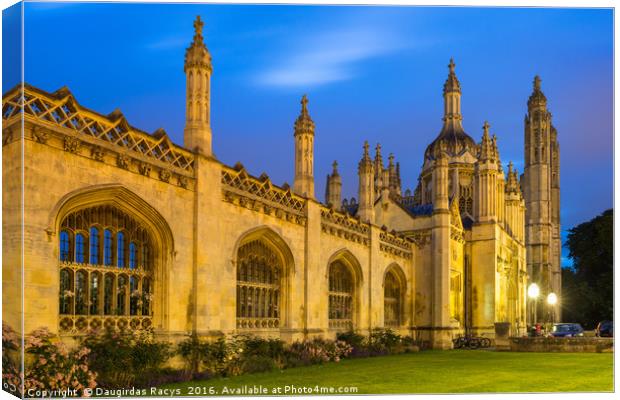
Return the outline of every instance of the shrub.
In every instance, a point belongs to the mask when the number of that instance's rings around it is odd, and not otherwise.
[[[169,343],[154,341],[152,330],[134,331],[130,333],[108,329],[102,334],[93,331],[81,342],[90,352],[88,360],[92,369],[98,373],[99,377],[98,381],[100,386],[107,388],[114,388],[136,386],[142,381],[138,378],[144,375],[153,375],[162,370],[164,364],[172,354]]]
[[[402,343],[402,337],[389,329],[382,329],[378,328],[372,330],[368,338],[368,347],[370,354],[374,356],[378,355],[397,354],[404,352],[404,347]]]
[[[400,335],[389,329],[376,328],[372,330],[368,337],[352,332],[340,333],[337,338],[346,342],[354,348],[351,353],[351,357],[368,357],[392,354],[398,354],[410,351],[417,351],[419,348],[416,343],[412,338]]]
[[[355,349],[356,348],[364,346],[365,337],[359,334],[352,331],[340,333],[337,334],[337,339],[343,341],[347,343]]]
[[[349,355],[353,348],[347,343],[341,340],[333,341],[320,338],[313,338],[315,339],[292,343],[287,353],[287,367],[294,367],[304,365],[321,364],[330,361],[338,362],[343,358]]]
[[[4,389],[15,395],[21,397],[21,375],[19,370],[20,342],[16,332],[8,325],[3,320],[2,325],[2,379]]]
[[[234,339],[228,342],[223,338],[219,338],[215,341],[208,341],[200,339],[196,335],[192,335],[178,345],[178,352],[184,359],[190,372],[194,375],[203,373],[208,376],[220,375],[221,376],[233,376],[242,373],[242,367],[240,359],[243,351],[242,345],[238,340]]]
[[[272,358],[268,356],[262,355],[252,355],[248,356],[244,356],[242,360],[242,373],[250,373],[269,372],[280,368],[279,364]]]
[[[69,351],[63,342],[53,343],[52,336],[46,328],[40,328],[31,333],[26,339],[25,344],[26,361],[24,387],[26,391],[30,389],[43,389],[47,390],[62,389],[73,389],[83,396],[84,388],[93,388],[97,386],[95,379],[98,375],[89,369],[88,360],[90,349],[82,347]]]

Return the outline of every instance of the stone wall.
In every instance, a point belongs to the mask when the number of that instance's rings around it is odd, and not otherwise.
[[[613,338],[584,337],[568,338],[542,337],[514,337],[510,339],[510,350],[520,352],[586,352],[590,353],[613,352]]]

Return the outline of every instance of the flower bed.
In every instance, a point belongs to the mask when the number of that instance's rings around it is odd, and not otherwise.
[[[410,338],[400,336],[389,330],[375,329],[367,337],[352,332],[340,334],[336,340],[316,338],[288,344],[278,339],[265,339],[253,336],[241,335],[209,341],[192,335],[177,345],[155,340],[153,332],[149,330],[126,332],[114,330],[91,332],[81,340],[78,346],[70,350],[59,339],[52,336],[47,329],[41,328],[26,337],[25,348],[26,360],[24,386],[27,394],[29,389],[45,390],[73,389],[76,396],[84,396],[84,389],[98,387],[107,389],[155,387],[166,383],[181,382],[218,376],[232,376],[339,361],[344,358],[375,356],[417,351],[417,347]],[[13,385],[20,395],[19,352],[19,339],[11,328],[3,324],[3,380]],[[177,355],[185,362],[185,368],[180,370],[170,368],[167,361]]]

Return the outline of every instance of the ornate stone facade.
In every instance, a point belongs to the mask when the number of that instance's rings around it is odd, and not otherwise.
[[[427,148],[416,191],[401,193],[400,166],[390,154],[388,166],[384,166],[379,145],[373,161],[366,142],[359,166],[359,201],[341,201],[342,181],[334,164],[324,204],[314,197],[314,127],[305,95],[294,128],[295,154],[294,187],[274,185],[266,174],[254,178],[241,164],[225,166],[213,156],[211,145],[210,108],[211,57],[202,38],[202,21],[196,19],[194,40],[186,51],[187,109],[184,148],[172,143],[163,129],[149,134],[131,126],[119,110],[105,116],[81,106],[65,87],[51,94],[28,85],[15,87],[3,96],[3,246],[4,318],[15,328],[23,316],[25,333],[44,325],[64,336],[80,335],[89,327],[107,326],[138,327],[150,326],[170,338],[180,338],[192,331],[205,336],[246,332],[292,340],[312,336],[333,336],[339,331],[352,328],[363,333],[383,325],[428,342],[435,348],[450,348],[452,336],[465,330],[492,335],[494,322],[511,322],[515,333],[525,330],[525,288],[526,280],[524,203],[516,174],[511,165],[505,178],[495,139],[486,123],[479,145],[463,131],[460,109],[460,86],[452,61],[444,90],[445,112],[442,132]],[[20,308],[22,278],[24,283],[24,309]]]

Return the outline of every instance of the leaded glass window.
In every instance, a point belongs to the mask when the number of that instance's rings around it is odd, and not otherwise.
[[[280,296],[281,274],[284,269],[280,258],[270,247],[260,240],[256,240],[239,247],[237,259],[237,328],[277,328],[280,323]]]
[[[79,270],[76,274],[75,297],[75,314],[87,314],[88,294],[88,273],[83,270]]]
[[[131,242],[129,246],[129,266],[132,270],[133,269],[137,267],[137,256],[138,258],[137,251],[137,246],[135,242]]]
[[[112,206],[102,205],[79,210],[67,215],[62,221],[59,239],[60,279],[59,294],[60,332],[84,332],[89,328],[95,328],[115,326],[119,328],[146,328],[151,327],[153,279],[152,259],[153,253],[150,236],[144,226],[129,215]]]
[[[85,238],[83,234],[82,233],[78,233],[75,237],[75,261],[78,263],[85,263]]]
[[[401,325],[401,296],[402,292],[399,281],[393,272],[389,271],[385,276],[384,287],[384,325],[387,327],[397,327]]]
[[[118,232],[117,235],[117,266],[123,268],[121,267],[125,267],[125,236],[123,232]]]
[[[90,264],[99,264],[99,246],[100,242],[99,237],[99,229],[96,227],[91,227],[89,240],[90,242]]]
[[[104,232],[104,265],[112,265],[112,233],[110,230],[106,229]]]
[[[353,304],[354,284],[353,277],[348,267],[342,261],[335,261],[330,265],[329,272],[329,323],[331,328],[338,328],[351,329],[353,326]]]
[[[63,261],[69,261],[70,251],[70,240],[68,231],[64,230],[60,232],[60,260]]]

